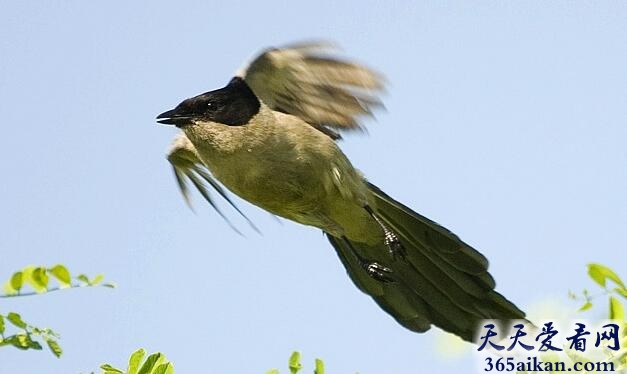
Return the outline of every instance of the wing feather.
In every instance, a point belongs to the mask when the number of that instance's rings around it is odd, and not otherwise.
[[[260,232],[257,228],[247,216],[242,212],[212,175],[197,155],[196,150],[185,134],[181,132],[174,140],[172,146],[169,151],[167,157],[172,166],[176,181],[187,205],[193,210],[188,183],[189,181],[196,188],[201,195],[216,211],[236,232],[241,233],[232,223],[219,207],[211,195],[208,188],[209,186],[223,198],[242,216],[255,231]]]
[[[278,49],[268,49],[258,56],[244,69],[239,74],[263,102],[272,109],[297,116],[317,128],[334,128],[340,130],[361,129],[359,120],[363,116],[372,116],[374,109],[384,106],[377,95],[384,89],[384,78],[378,72],[359,64],[328,55],[332,48],[329,43],[316,43],[303,43]]]

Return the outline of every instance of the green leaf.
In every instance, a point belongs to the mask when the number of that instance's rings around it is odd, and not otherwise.
[[[4,283],[3,288],[5,294],[11,296],[17,295],[18,293],[18,291],[17,291],[11,286],[10,281],[8,281]]]
[[[27,325],[24,321],[23,322],[20,315],[16,313],[12,312],[10,312],[7,316],[6,318],[15,326],[19,328],[24,329],[28,326]]]
[[[62,355],[63,352],[57,341],[53,339],[47,338],[46,337],[46,342],[49,348],[54,355],[58,358]]]
[[[38,291],[43,292],[47,290],[47,289],[49,278],[46,272],[46,269],[42,267],[38,267],[33,270],[31,277]]]
[[[616,298],[612,296],[611,296],[609,300],[609,319],[624,320],[624,309],[622,303]]]
[[[615,288],[614,291],[623,297],[627,299],[627,289],[617,288]]]
[[[266,374],[280,374],[279,370],[277,369],[272,369],[268,371],[267,370]]]
[[[25,334],[17,334],[12,336],[11,336],[3,341],[3,343],[9,344],[17,348],[25,350],[29,349],[42,350],[41,344],[36,341],[33,341],[29,335]]]
[[[89,284],[89,279],[85,274],[81,274],[77,276],[77,279],[87,284]]]
[[[116,285],[113,283],[105,283],[101,285],[104,287],[111,288],[116,288]]]
[[[46,329],[42,329],[42,333],[46,334],[50,336],[58,338],[60,337],[59,334],[49,328],[44,328]]]
[[[296,351],[294,352],[293,352],[289,360],[289,369],[291,373],[292,374],[297,374],[300,369],[302,368],[302,364],[300,362],[300,353]]]
[[[582,312],[590,309],[593,305],[590,301],[589,301],[582,306],[577,310],[580,312]]]
[[[59,281],[62,286],[70,286],[71,284],[71,278],[70,273],[67,268],[63,265],[61,264],[57,264],[49,270],[52,275]]]
[[[39,342],[32,340],[30,336],[28,334],[27,336],[27,340],[28,346],[30,349],[41,350],[42,348],[41,344]]]
[[[22,349],[28,349],[29,347],[29,342],[30,338],[25,334],[17,334],[12,336],[11,336],[5,340],[7,342],[17,348]]]
[[[156,367],[152,374],[173,374],[174,372],[174,368],[172,364],[173,363],[168,362],[159,365]]]
[[[96,285],[100,283],[104,278],[104,275],[102,274],[98,274],[88,283],[91,285]]]
[[[138,372],[138,374],[150,374],[154,368],[162,358],[163,355],[160,353],[154,353],[149,356],[148,357]]]
[[[99,367],[102,369],[103,369],[105,374],[124,374],[124,372],[116,368],[115,368],[108,364],[104,364]]]
[[[609,279],[618,285],[623,289],[626,289],[625,285],[615,272],[603,265],[599,264],[592,263],[588,265],[588,273],[591,278],[602,287],[606,288],[606,280]]]
[[[5,329],[5,327],[4,316],[0,315],[0,335],[4,333]]]
[[[18,291],[22,288],[23,282],[23,272],[19,271],[13,274],[10,280],[10,285],[13,290]]]
[[[319,359],[315,359],[315,367],[314,374],[324,374],[325,372],[324,365],[323,361]]]
[[[127,370],[127,374],[137,374],[138,371],[142,360],[145,355],[146,351],[142,348],[141,348],[137,350],[130,356]]]

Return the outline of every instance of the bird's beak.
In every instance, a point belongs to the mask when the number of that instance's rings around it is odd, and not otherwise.
[[[170,125],[174,125],[179,127],[185,124],[189,124],[191,118],[187,115],[180,113],[180,111],[176,109],[173,109],[160,114],[156,118],[158,123],[163,124]]]
[[[175,125],[176,123],[175,119],[176,115],[176,109],[173,109],[160,114],[156,117],[158,123],[170,125]]]

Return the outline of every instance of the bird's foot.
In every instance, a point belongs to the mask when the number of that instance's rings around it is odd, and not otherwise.
[[[405,248],[396,235],[390,231],[386,229],[384,242],[388,249],[388,251],[391,256],[393,260],[399,259],[399,258],[404,260],[406,257],[406,252]]]
[[[364,265],[364,267],[367,272],[369,276],[378,281],[385,283],[391,283],[395,282],[392,276],[393,272],[391,269],[384,266],[376,262],[372,262]]]
[[[404,260],[406,257],[406,252],[404,247],[397,236],[372,209],[372,208],[367,205],[366,204],[365,209],[377,223],[381,228],[384,234],[384,243],[388,249],[388,251],[394,261],[399,258]]]

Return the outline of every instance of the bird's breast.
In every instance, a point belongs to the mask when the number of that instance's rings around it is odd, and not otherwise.
[[[301,222],[304,216],[321,209],[320,201],[334,194],[332,176],[333,170],[338,168],[327,152],[309,145],[318,140],[309,139],[309,130],[304,128],[300,137],[298,131],[288,124],[284,129],[271,122],[260,121],[244,126],[227,126],[219,124],[197,124],[185,129],[186,134],[194,145],[200,157],[217,179],[233,192],[250,202],[274,213]]]
[[[354,168],[332,139],[305,123],[287,115],[273,114],[273,118],[279,121],[269,121],[267,117],[244,126],[228,126],[217,124],[196,124],[185,129],[185,133],[195,146],[199,156],[216,178],[230,190],[242,198],[272,213],[301,223],[318,227],[326,231],[340,234],[339,221],[349,221],[351,212],[357,212],[366,204],[367,192],[361,175]]]

